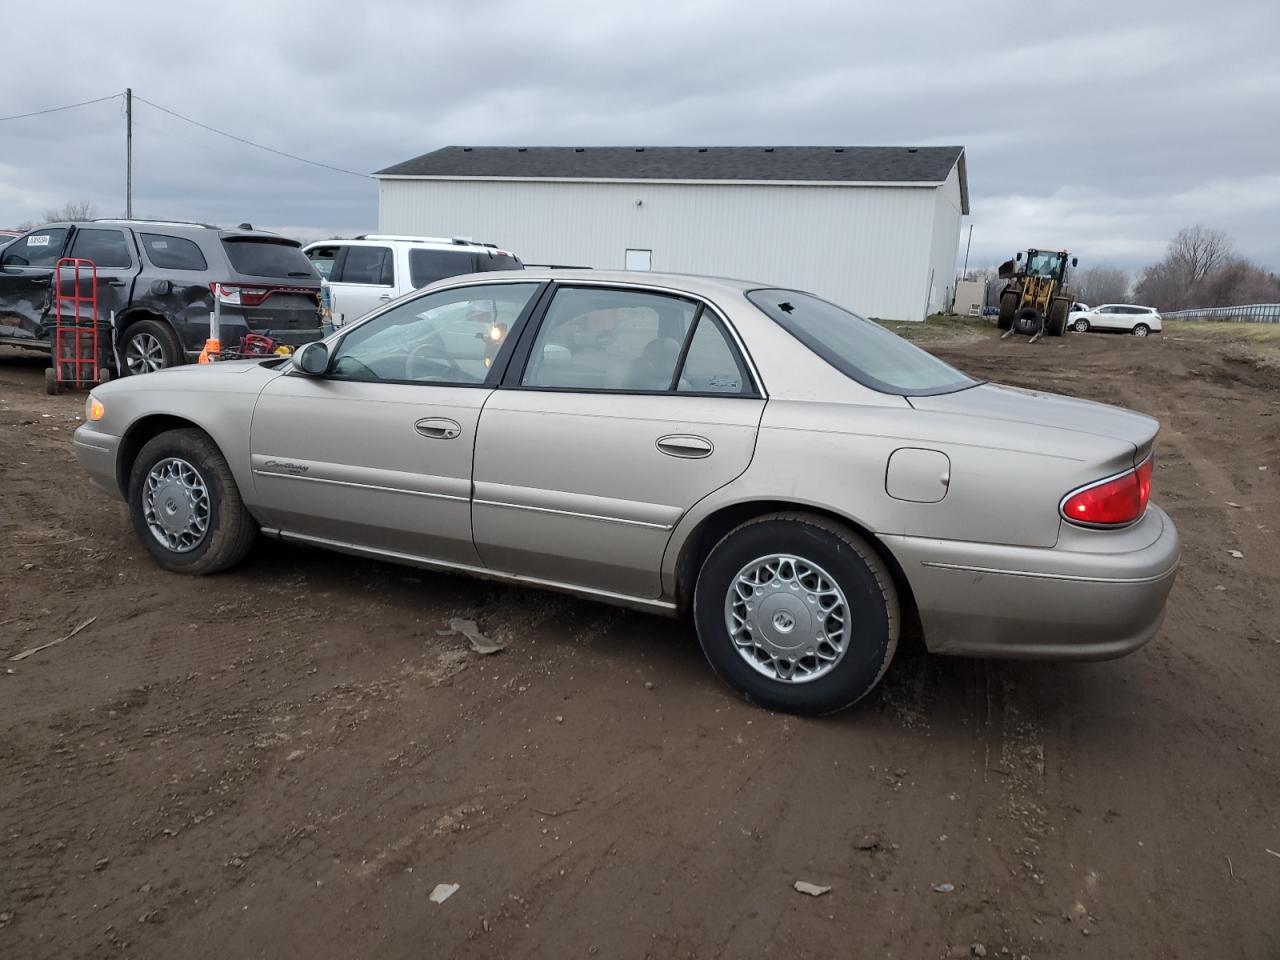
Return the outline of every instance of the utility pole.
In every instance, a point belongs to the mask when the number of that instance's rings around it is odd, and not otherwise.
[[[971,222],[968,232],[968,237],[966,245],[966,252],[964,260],[964,266],[962,274],[962,278],[967,278],[967,267],[972,237],[973,225]]]
[[[132,188],[132,88],[126,88],[126,99],[126,219],[133,219]]]

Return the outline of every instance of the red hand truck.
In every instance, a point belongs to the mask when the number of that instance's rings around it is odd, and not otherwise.
[[[55,263],[52,365],[45,373],[46,393],[57,394],[64,388],[88,389],[109,378],[109,370],[99,364],[101,352],[98,293],[98,276],[95,262],[87,259],[64,257]],[[88,293],[82,287],[82,280],[88,283]]]

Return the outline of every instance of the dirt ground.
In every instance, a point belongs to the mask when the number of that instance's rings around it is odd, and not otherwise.
[[[0,661],[0,957],[126,957],[905,957],[1277,958],[1280,947],[1280,370],[1221,340],[1076,335],[1032,346],[971,328],[929,346],[976,376],[1125,404],[1161,418],[1155,493],[1184,536],[1183,565],[1161,634],[1137,655],[1102,665],[1025,664],[901,654],[877,693],[838,717],[806,721],[746,706],[716,681],[687,625],[582,601],[263,542],[243,568],[209,581],[162,574],[134,541],[122,506],[87,488],[68,447],[83,396],[44,397],[38,359],[0,354],[0,658],[58,638],[95,617],[78,635],[20,662]],[[509,648],[489,658],[470,653],[461,638],[436,635],[451,617],[472,618]],[[832,887],[820,898],[793,891],[797,879]],[[461,884],[443,904],[428,900],[437,883]]]

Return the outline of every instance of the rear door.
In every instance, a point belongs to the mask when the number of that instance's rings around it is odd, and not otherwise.
[[[51,304],[54,267],[66,244],[69,229],[64,226],[39,228],[5,246],[0,253],[0,340],[23,342],[46,342],[49,338],[48,315]]]
[[[702,302],[642,288],[585,285],[557,287],[539,324],[524,331],[503,385],[488,401],[481,416],[475,456],[473,522],[476,547],[486,566],[502,571],[614,593],[651,598],[660,596],[660,561],[675,524],[690,507],[743,472],[751,460],[764,401],[722,319]]]
[[[339,326],[351,323],[396,298],[396,271],[392,246],[371,244],[363,245],[345,245],[335,261],[329,280],[329,285],[334,321]]]
[[[120,227],[76,227],[66,256],[93,261],[96,267],[99,321],[107,322],[112,315],[121,313],[130,303],[134,278],[139,270],[139,256],[132,234]],[[92,295],[92,273],[81,268],[79,286],[82,297]],[[64,270],[62,280],[64,297],[71,294],[76,279],[70,271]]]
[[[476,253],[467,248],[446,249],[419,247],[410,247],[407,256],[410,274],[409,279],[413,288],[420,288],[442,279],[478,271],[480,267]]]

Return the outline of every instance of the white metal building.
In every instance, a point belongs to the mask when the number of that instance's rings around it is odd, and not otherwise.
[[[870,317],[918,321],[949,304],[962,218],[969,210],[964,147],[450,147],[378,171],[380,233],[472,238],[509,248],[527,263],[654,270],[735,277],[809,290]]]

